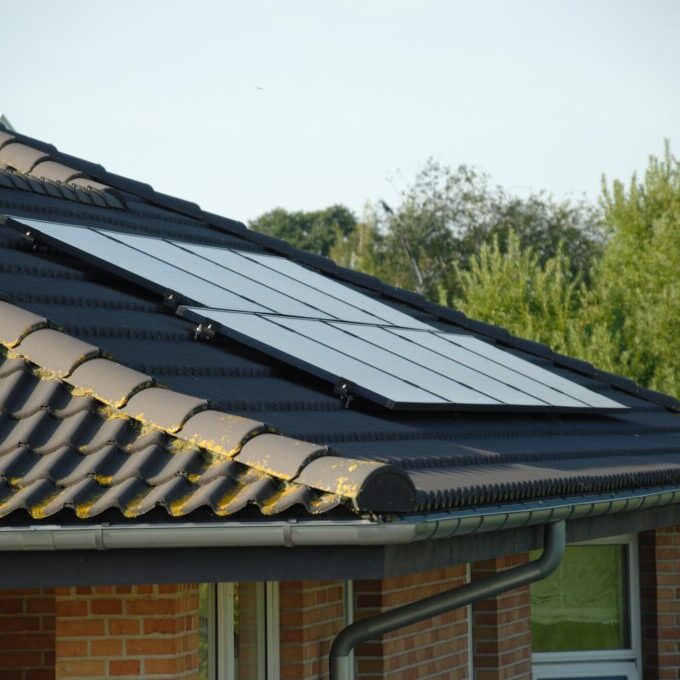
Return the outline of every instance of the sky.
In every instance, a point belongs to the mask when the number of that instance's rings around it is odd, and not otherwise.
[[[662,153],[664,138],[680,156],[680,2],[673,0],[328,0],[228,1],[120,0],[116,2],[0,0],[1,30],[0,108],[17,130],[54,144],[61,150],[104,165],[109,170],[152,184],[155,189],[199,203],[204,209],[246,221],[276,207],[309,211],[342,202],[360,215],[367,201],[398,202],[398,194],[430,156],[453,167],[466,163],[488,172],[493,182],[520,196],[544,189],[559,199],[597,198],[602,176],[625,179],[644,168],[649,155]]]

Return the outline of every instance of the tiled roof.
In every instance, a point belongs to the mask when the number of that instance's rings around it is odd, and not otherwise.
[[[253,504],[266,516],[283,512],[299,505],[312,514],[324,513],[344,505],[355,510],[385,511],[413,509],[415,500],[412,484],[403,472],[382,463],[334,456],[327,447],[284,437],[261,422],[211,409],[205,400],[159,387],[149,376],[104,357],[97,347],[50,327],[45,318],[5,302],[0,302],[0,341],[4,350],[0,358],[0,518],[22,509],[36,519],[47,518],[69,508],[80,518],[94,517],[117,508],[125,517],[136,517],[162,507],[171,516],[183,516],[206,507],[219,516],[231,515]]]
[[[190,403],[201,410],[208,399],[211,408],[270,425],[291,439],[332,448],[341,460],[351,458],[387,463],[407,474],[416,489],[416,509],[423,511],[625,489],[680,482],[680,406],[675,399],[639,387],[627,379],[599,371],[584,362],[555,354],[547,347],[509,335],[505,330],[469,319],[456,311],[434,305],[409,292],[393,288],[372,277],[338,268],[329,260],[295,250],[286,244],[250,231],[238,222],[203,212],[194,204],[162,195],[148,185],[108,173],[103,167],[62,154],[48,144],[13,133],[13,142],[28,146],[114,190],[124,204],[122,209],[82,203],[0,185],[0,212],[228,247],[281,254],[332,277],[443,330],[468,332],[495,342],[505,350],[630,407],[624,414],[565,414],[393,412],[356,401],[349,409],[320,381],[225,338],[196,339],[192,324],[176,316],[158,297],[57,250],[22,240],[15,232],[0,227],[0,295],[24,309],[51,320],[71,336],[102,350],[129,367],[197,400]],[[305,466],[294,482],[325,490],[321,480],[340,464],[324,456]],[[149,405],[131,400],[116,407],[136,416],[144,415],[171,431],[180,422],[170,409],[154,413]],[[234,459],[272,462],[267,433],[262,433]],[[277,462],[277,479],[286,480],[297,468]],[[190,422],[200,423],[208,411],[198,411],[176,434],[187,434]],[[113,379],[107,378],[96,389],[110,399],[116,394],[101,392]],[[201,430],[186,438],[201,445]],[[47,160],[41,159],[29,168],[29,174]]]

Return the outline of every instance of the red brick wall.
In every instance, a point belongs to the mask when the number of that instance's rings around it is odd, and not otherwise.
[[[360,646],[356,652],[357,676],[362,680],[463,680],[468,678],[468,663],[467,634],[468,622],[466,609],[460,609],[396,631],[378,640]],[[355,582],[355,621],[447,590],[462,586],[466,581],[466,565],[459,566],[380,581],[370,580]]]
[[[56,656],[56,678],[143,678],[197,679],[198,675],[198,589],[196,585],[175,585],[102,586],[57,589],[55,602],[56,620],[55,644]]]
[[[500,595],[496,598],[479,602],[473,606],[473,665],[475,673],[475,680],[531,680],[532,673],[531,658],[531,624],[530,589],[526,586]],[[528,554],[522,554],[478,562],[472,566],[472,580],[477,581],[501,571],[528,562]]]
[[[344,626],[343,583],[339,581],[307,581],[303,582],[281,582],[279,586],[280,612],[280,640],[281,680],[320,680],[328,677],[328,655],[332,641]]]
[[[639,537],[639,550],[643,663],[643,677],[647,680],[677,680],[680,676],[680,527],[676,526],[660,530],[641,533]]]
[[[54,680],[54,627],[55,623],[54,608],[54,592],[49,589],[0,590],[0,679],[5,680]]]

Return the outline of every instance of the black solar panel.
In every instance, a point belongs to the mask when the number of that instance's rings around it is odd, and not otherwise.
[[[216,331],[335,384],[343,398],[357,395],[394,409],[492,409],[589,411],[594,409],[615,410],[626,407],[471,335],[444,333],[348,286],[282,257],[58,223],[18,218],[9,224],[127,278],[165,296],[170,295],[184,303],[177,311],[197,324],[207,320]]]

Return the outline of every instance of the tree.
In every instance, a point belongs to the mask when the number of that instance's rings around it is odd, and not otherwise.
[[[455,170],[429,159],[411,184],[401,191],[399,203],[392,208],[383,201],[370,205],[363,222],[361,239],[348,238],[342,248],[335,247],[332,252],[348,267],[361,260],[368,270],[399,286],[417,291],[444,304],[452,304],[460,295],[460,273],[466,270],[472,257],[479,253],[482,246],[496,243],[501,252],[506,252],[510,232],[517,234],[521,249],[530,248],[542,266],[560,252],[565,256],[573,279],[586,277],[603,250],[604,236],[600,214],[597,209],[585,203],[558,202],[543,194],[534,194],[525,199],[509,195],[500,188],[491,185],[487,176],[467,166],[461,166]]]
[[[579,326],[578,319],[584,290],[581,284],[572,274],[568,258],[559,246],[556,255],[542,262],[540,256],[529,246],[523,247],[519,236],[514,231],[508,231],[505,245],[501,247],[497,234],[491,244],[482,244],[479,253],[471,258],[468,267],[459,269],[461,294],[455,306],[470,317],[499,325],[514,334],[544,343],[559,352],[570,353],[578,343]]]
[[[319,211],[303,211],[289,212],[281,208],[277,208],[262,215],[250,223],[250,227],[255,230],[284,240],[294,246],[313,253],[328,256],[334,245],[341,242],[350,237],[356,226],[356,219],[353,213],[345,206],[337,204]]]
[[[662,158],[650,157],[643,182],[634,175],[627,188],[621,181],[614,181],[610,187],[604,179],[602,201],[605,220],[610,236],[603,258],[595,273],[594,285],[589,295],[584,313],[584,352],[590,360],[606,369],[622,373],[643,384],[658,390],[680,395],[680,354],[676,348],[680,334],[680,165],[667,144]]]

